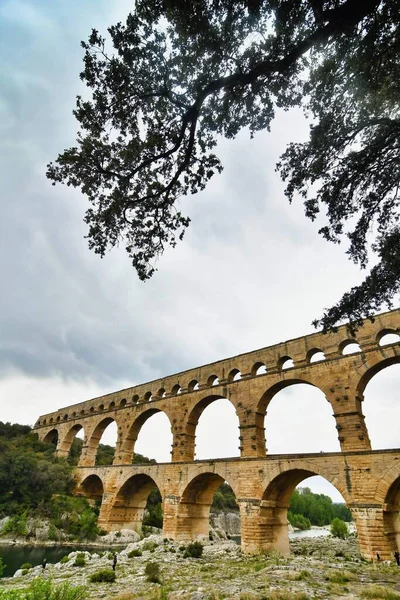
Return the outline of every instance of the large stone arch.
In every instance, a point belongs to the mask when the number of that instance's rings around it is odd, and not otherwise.
[[[167,412],[156,406],[153,406],[146,408],[138,415],[137,415],[132,424],[127,424],[124,429],[121,427],[118,440],[113,464],[132,464],[134,453],[135,444],[141,429],[146,421],[155,414],[162,413],[166,415],[169,421],[172,431],[171,420]]]
[[[57,447],[59,442],[59,433],[58,429],[54,427],[48,431],[42,439],[43,443],[50,443]]]
[[[95,466],[97,453],[100,440],[105,430],[111,423],[116,422],[118,428],[118,432],[120,432],[120,428],[116,419],[110,416],[104,416],[96,419],[96,421],[92,422],[91,432],[87,436],[78,467],[79,466]]]
[[[82,480],[76,488],[75,493],[80,496],[84,496],[89,499],[97,503],[101,503],[103,498],[104,492],[104,484],[101,478],[98,474],[90,474],[82,479]]]
[[[199,535],[208,537],[209,533],[209,521],[211,505],[216,491],[226,480],[226,474],[220,474],[215,470],[211,471],[208,469],[199,474],[196,474],[184,487],[181,492],[179,503],[177,509],[177,539],[188,541],[196,539]],[[228,481],[237,497],[237,481]]]
[[[116,493],[108,514],[108,530],[113,531],[124,529],[131,529],[141,533],[144,513],[148,497],[150,493],[153,489],[158,488],[163,498],[163,490],[153,477],[145,473],[138,473],[127,478]]]
[[[221,395],[216,389],[214,393],[209,393],[201,398],[197,399],[193,402],[181,427],[184,431],[179,431],[177,425],[173,430],[174,435],[173,448],[173,452],[174,460],[194,460],[195,454],[195,445],[196,429],[200,418],[205,409],[217,400],[228,400],[233,406],[238,417],[240,430],[240,417],[237,412],[237,408],[234,402],[226,395]]]
[[[79,422],[80,423],[76,423],[69,428],[64,436],[59,440],[58,449],[58,454],[64,457],[68,457],[71,449],[72,444],[77,434],[78,434],[82,429],[84,433],[84,428],[83,424]],[[85,438],[85,432],[84,435]]]
[[[346,504],[350,504],[350,497],[344,484],[339,478],[316,465],[308,464],[305,460],[303,464],[297,464],[295,468],[290,468],[275,475],[270,474],[269,481],[264,483],[265,487],[261,499],[259,509],[259,529],[258,533],[260,549],[269,549],[273,548],[286,555],[290,554],[289,545],[287,512],[290,502],[290,498],[297,485],[306,479],[316,475],[321,476],[334,486],[341,494],[345,500]],[[245,546],[248,537],[253,538],[252,532],[247,532],[245,527],[242,527],[242,538]]]
[[[259,455],[265,455],[266,451],[267,438],[265,434],[266,422],[266,417],[270,403],[275,396],[284,389],[297,385],[308,385],[320,391],[326,398],[324,389],[311,380],[290,374],[287,376],[276,381],[264,391],[257,403],[255,411],[255,431],[253,435],[256,439],[257,445],[259,448]],[[335,426],[335,422],[332,418],[332,430]]]
[[[371,358],[367,363],[363,365],[363,372],[356,385],[356,395],[361,401],[363,398],[364,392],[367,385],[374,376],[384,369],[400,362],[400,354],[384,357],[377,355],[372,362]],[[381,352],[393,352],[393,348],[386,349],[383,346]]]

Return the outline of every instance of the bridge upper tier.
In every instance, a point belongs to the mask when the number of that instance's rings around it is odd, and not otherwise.
[[[155,408],[162,402],[163,407],[171,402],[175,403],[187,394],[200,394],[209,389],[221,394],[221,386],[225,389],[259,377],[260,368],[265,366],[263,377],[276,379],[280,377],[287,377],[307,368],[307,371],[321,370],[321,362],[311,362],[316,353],[323,352],[325,356],[325,363],[341,360],[348,363],[349,356],[343,356],[343,352],[347,345],[355,342],[359,344],[361,356],[372,351],[383,350],[378,346],[381,339],[386,333],[400,333],[400,309],[376,315],[373,320],[366,320],[361,328],[352,337],[346,325],[340,326],[337,331],[324,334],[320,332],[304,336],[257,350],[214,362],[209,364],[115,392],[83,402],[40,416],[34,427],[37,430],[68,421],[83,420],[102,414],[150,404]],[[292,368],[285,368],[285,364],[290,358],[293,362]]]

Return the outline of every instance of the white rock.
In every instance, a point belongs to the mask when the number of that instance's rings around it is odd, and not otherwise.
[[[23,575],[23,571],[22,569],[18,569],[14,574],[13,577],[16,578],[21,577]]]

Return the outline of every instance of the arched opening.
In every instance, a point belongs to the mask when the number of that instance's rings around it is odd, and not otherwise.
[[[261,362],[258,362],[254,364],[251,373],[252,371],[252,375],[256,375],[256,376],[260,375],[265,374],[267,373],[267,369],[265,364]]]
[[[361,349],[358,343],[353,341],[354,340],[347,340],[343,342],[342,342],[339,347],[339,351],[343,356],[361,352]]]
[[[208,537],[210,529],[210,510],[216,493],[225,483],[224,478],[218,474],[209,472],[198,475],[188,484],[181,497],[178,512],[178,529],[181,539],[188,540],[196,539],[200,535]]]
[[[234,491],[228,482],[224,481],[215,491],[210,508],[209,523],[209,537],[215,540],[222,539],[232,539],[239,542],[241,534],[241,522],[240,518],[239,507],[236,501],[236,496]]]
[[[117,426],[115,422],[111,417],[107,417],[99,422],[88,440],[84,455],[82,455],[82,466],[91,466],[95,465],[100,466],[104,466],[111,465],[113,462],[117,437]]]
[[[391,552],[400,551],[400,477],[398,477],[392,484],[389,489],[385,500],[383,517],[384,523],[384,529],[391,551]]]
[[[48,444],[54,445],[54,449],[57,447],[59,436],[57,429],[53,429],[47,433],[44,437],[43,439],[43,443]]]
[[[81,424],[77,424],[70,428],[70,429],[62,441],[60,445],[60,454],[63,456],[68,457],[68,462],[73,465],[77,465],[81,454],[83,445],[84,433],[83,427]]]
[[[97,505],[101,504],[104,491],[104,486],[99,476],[93,474],[84,479],[79,486],[76,491],[77,495],[85,496],[87,498],[93,501]]]
[[[284,370],[289,369],[294,367],[294,362],[292,358],[288,356],[283,356],[285,357],[281,357],[278,362],[278,369],[280,370]]]
[[[120,441],[114,464],[142,464],[150,461],[155,462],[169,462],[171,458],[172,437],[171,424],[166,414],[154,407],[147,410],[140,414],[130,426],[127,425],[127,432]]]
[[[188,418],[187,430],[187,434],[195,443],[194,448],[195,450],[194,457],[199,460],[209,458],[219,458],[239,456],[239,421],[234,407],[230,401],[218,395],[212,395],[202,399],[194,408]]]
[[[362,379],[359,386],[360,398],[364,397],[362,408],[371,444],[372,449],[400,448],[400,432],[399,428],[400,412],[399,393],[400,371],[400,357],[396,356],[381,362],[366,373]]]
[[[136,443],[134,443],[134,454],[133,463],[143,463],[143,457],[151,459],[159,463],[171,462],[172,435],[171,428],[171,424],[167,415],[161,411],[149,411],[144,414],[144,418],[142,426],[138,430],[136,437]]]
[[[307,362],[311,364],[318,362],[323,361],[326,359],[324,352],[317,348],[315,348],[307,352]]]
[[[208,378],[207,383],[208,386],[215,386],[219,385],[219,378],[215,375],[213,374]]]
[[[228,382],[230,382],[237,381],[241,379],[241,371],[235,368],[231,370],[228,376]]]
[[[288,517],[288,508],[292,508],[292,514],[303,514],[308,503],[305,498],[301,498],[301,493],[294,491],[300,483],[309,478],[318,475],[313,471],[303,468],[298,468],[284,472],[271,481],[264,492],[260,506],[260,520],[262,544],[265,549],[274,548],[286,555],[290,553],[289,546]],[[313,506],[313,519],[321,521],[330,519],[324,512],[330,511],[333,516],[332,502],[328,498],[322,499],[319,507]],[[305,495],[310,495],[307,491]],[[310,506],[314,503],[310,502]]]
[[[398,343],[400,342],[400,337],[399,333],[393,330],[382,330],[378,335],[376,339],[377,339],[377,343],[381,346],[383,346]]]
[[[262,429],[265,423],[266,435],[266,444],[269,454],[307,453],[341,451],[332,408],[321,390],[305,381],[299,380],[288,380],[274,386],[266,392],[259,405],[259,425]],[[263,413],[265,415],[264,422],[261,421]]]
[[[294,529],[289,535],[290,540],[302,537],[330,535],[330,528],[314,530],[311,528],[316,527],[320,528],[329,526],[334,518],[338,518],[349,524],[352,520],[352,516],[350,511],[347,507],[344,499],[340,492],[330,483],[322,477],[318,476],[310,476],[296,487],[291,496],[288,511],[288,520]]]
[[[199,389],[199,384],[197,380],[193,380],[189,383],[188,388],[188,390],[189,392],[196,391]]]
[[[131,477],[123,484],[116,496],[109,518],[109,527],[111,531],[115,531],[123,529],[130,529],[141,533],[146,510],[153,504],[148,504],[149,498],[153,492],[154,497],[160,498],[161,494],[156,482],[149,476],[145,474],[139,474]],[[162,514],[161,512],[160,525],[162,528]],[[155,490],[159,494],[154,494]]]

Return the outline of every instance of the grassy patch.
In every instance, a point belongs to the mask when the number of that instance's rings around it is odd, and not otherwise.
[[[382,586],[375,585],[371,585],[360,593],[361,597],[376,600],[400,600],[400,594],[392,589]]]
[[[352,580],[354,580],[354,575],[351,573],[347,571],[333,571],[326,576],[326,580],[332,583],[340,584],[344,584]]]

